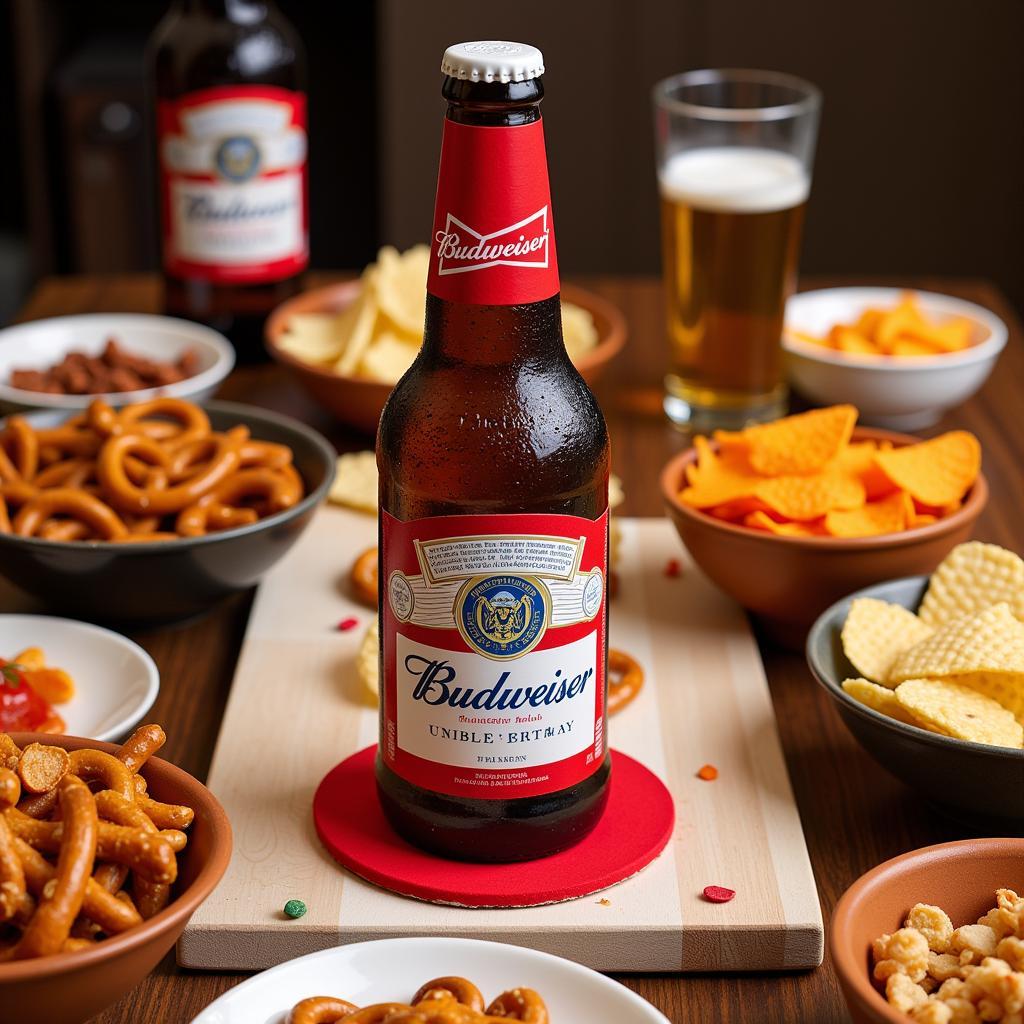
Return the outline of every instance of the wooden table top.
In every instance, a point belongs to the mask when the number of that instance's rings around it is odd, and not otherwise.
[[[782,742],[812,860],[827,929],[834,903],[853,880],[879,862],[916,847],[963,837],[971,833],[941,816],[867,757],[847,732],[822,691],[813,682],[801,656],[762,647]],[[625,484],[624,515],[661,516],[657,476],[661,465],[687,442],[662,416],[660,378],[664,365],[662,308],[659,283],[649,278],[597,277],[580,281],[619,306],[629,323],[628,349],[597,391],[611,428],[614,468]],[[163,687],[150,718],[163,724],[170,738],[164,755],[201,779],[206,776],[229,689],[252,596],[240,594],[200,621],[179,628],[135,636],[159,665]],[[997,370],[980,394],[948,416],[928,434],[955,427],[969,428],[981,439],[992,498],[977,527],[977,537],[1024,552],[1024,473],[1024,432],[1010,427],[1020,423],[1020,385],[1024,378],[1024,334],[1014,311],[995,287],[977,280],[916,278],[881,282],[953,294],[989,307],[1009,324],[1010,341]],[[828,956],[817,971],[783,975],[627,975],[619,979],[663,1011],[674,1024],[710,1021],[825,1024],[849,1020]],[[179,972],[171,955],[133,992],[94,1020],[94,1024],[131,1024],[143,1020],[182,1024],[247,975]],[[154,312],[159,310],[159,284],[150,276],[48,278],[39,285],[21,313],[21,319],[90,312]],[[273,365],[237,369],[221,390],[221,396],[294,414],[324,433],[344,451],[370,447],[373,442],[337,425]],[[880,281],[817,278],[802,282],[805,288]]]

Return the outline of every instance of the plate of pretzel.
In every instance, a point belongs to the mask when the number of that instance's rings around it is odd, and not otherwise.
[[[468,939],[426,937],[378,940],[332,948],[292,960],[253,977],[223,995],[193,1019],[192,1024],[361,1024],[386,1020],[390,1024],[496,1024],[505,1020],[536,1024],[669,1024],[661,1013],[626,987],[584,966],[552,955],[513,945]]]

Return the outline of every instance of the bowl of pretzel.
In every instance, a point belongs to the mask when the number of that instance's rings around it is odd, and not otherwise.
[[[159,725],[140,726],[121,746],[80,738],[27,733],[0,734],[0,1001],[2,1019],[35,1024],[80,1024],[107,1007],[142,980],[173,946],[195,910],[213,891],[227,867],[231,850],[231,828],[223,809],[206,787],[175,765],[154,756],[166,739]]]
[[[200,406],[181,399],[162,397],[116,409],[99,398],[75,415],[50,411],[9,417],[0,423],[0,574],[51,607],[84,618],[134,626],[178,621],[199,614],[230,593],[249,588],[291,547],[328,491],[334,475],[335,451],[320,435],[291,418],[249,406],[218,402]]]

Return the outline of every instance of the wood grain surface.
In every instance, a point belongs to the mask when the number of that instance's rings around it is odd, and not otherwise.
[[[855,743],[798,656],[761,645],[780,735],[807,841],[827,927],[831,909],[850,882],[881,861],[916,847],[970,835],[882,770]],[[652,278],[599,278],[578,281],[616,303],[626,315],[631,337],[610,378],[597,389],[611,429],[615,467],[625,484],[624,515],[661,515],[657,471],[670,455],[686,446],[686,439],[665,423],[660,407],[665,338],[660,287]],[[989,307],[1009,324],[1011,338],[995,372],[979,395],[947,416],[928,434],[962,425],[981,438],[992,498],[978,525],[977,537],[1024,551],[1024,433],[1021,429],[1021,394],[1024,381],[1024,337],[1018,317],[998,291],[982,280],[878,277],[804,279],[802,288],[855,284],[881,284],[916,287],[953,294]],[[170,736],[166,755],[202,779],[206,776],[234,670],[251,598],[241,595],[187,627],[136,636],[154,657],[164,684],[152,717],[164,723]],[[788,974],[620,975],[620,980],[659,1007],[674,1024],[720,1021],[766,1024],[835,1024],[850,1021],[828,956],[820,969]],[[181,972],[169,956],[143,984],[99,1017],[93,1024],[133,1024],[145,1020],[183,1024],[245,974]],[[79,312],[159,310],[160,294],[156,280],[142,275],[99,278],[51,278],[42,282],[22,312],[23,319]],[[327,434],[343,450],[367,447],[369,442],[336,426],[272,365],[240,368],[222,389],[222,396],[293,413]],[[286,714],[289,696],[282,683],[281,710]],[[315,284],[334,279],[320,274]]]

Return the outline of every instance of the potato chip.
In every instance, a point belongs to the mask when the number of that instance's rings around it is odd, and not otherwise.
[[[343,375],[354,375],[366,350],[372,342],[378,314],[374,283],[376,278],[375,271],[372,267],[363,274],[363,289],[353,302],[338,315],[338,332],[345,340],[344,350],[335,365],[336,372]]]
[[[425,319],[426,285],[430,259],[430,248],[420,243],[400,254],[393,246],[383,246],[378,253],[375,284],[379,309],[399,331],[411,334],[417,339],[417,344],[421,342]]]
[[[356,668],[357,674],[365,689],[375,700],[379,700],[379,618],[375,615],[362,641],[356,657]]]
[[[863,678],[846,679],[842,684],[843,690],[860,703],[878,712],[903,723],[923,728],[922,723],[913,716],[896,698],[894,691]]]
[[[904,709],[927,726],[948,736],[973,742],[1019,749],[1024,747],[1024,729],[1012,714],[994,700],[962,684],[943,679],[925,678],[913,678],[903,682],[895,689],[895,696]]]
[[[690,486],[684,489],[680,497],[683,502],[698,508],[708,508],[752,496],[757,485],[765,479],[752,470],[743,450],[730,450],[716,453],[705,437],[697,437],[694,442],[698,455],[697,464],[692,464],[689,479]]]
[[[871,536],[901,531],[907,528],[909,519],[915,513],[904,492],[897,492],[889,496],[874,502],[868,502],[859,508],[847,510],[831,510],[825,515],[824,522],[825,531],[832,536],[851,538]]]
[[[346,340],[339,327],[340,315],[333,313],[305,313],[293,315],[288,321],[286,329],[278,343],[280,349],[303,361],[320,364],[332,363],[339,358],[346,344]]]
[[[956,546],[934,571],[919,611],[922,620],[936,626],[965,614],[976,614],[995,604],[1006,602],[1016,617],[1024,621],[1024,560],[1012,552],[993,544],[970,542]]]
[[[743,517],[743,524],[754,529],[760,529],[780,536],[798,536],[805,537],[826,535],[824,528],[820,521],[802,522],[779,522],[763,511],[758,510],[749,513]]]
[[[875,454],[875,462],[896,488],[906,490],[915,499],[927,505],[944,506],[961,500],[976,480],[980,469],[981,455],[979,442],[967,431],[952,431],[931,440]]]
[[[592,315],[586,310],[569,302],[562,302],[561,313],[563,339],[568,355],[574,362],[597,346],[599,339],[598,331]]]
[[[392,385],[397,383],[412,364],[421,349],[417,343],[406,336],[401,336],[389,330],[377,335],[365,351],[357,369],[358,375]]]
[[[808,476],[780,476],[760,481],[754,491],[754,496],[762,501],[782,518],[804,521],[820,518],[832,509],[854,509],[864,504],[866,495],[864,487],[858,479],[836,472]]]
[[[852,405],[839,405],[786,417],[771,423],[750,427],[741,432],[748,442],[750,466],[754,471],[767,476],[815,473],[836,457],[849,440],[857,418],[857,411]]]
[[[910,337],[902,336],[895,339],[890,349],[890,354],[894,356],[925,356],[934,355],[942,351],[926,341]]]
[[[378,473],[375,453],[371,450],[340,455],[337,461],[335,478],[328,494],[329,501],[376,515],[378,506]]]
[[[930,636],[899,655],[892,665],[887,682],[896,683],[909,678],[950,676],[979,672],[1011,673],[1024,674],[1024,624],[1015,618],[1006,603],[999,603],[974,616],[961,616],[940,627]]]
[[[872,341],[858,330],[840,325],[836,325],[831,331],[828,339],[832,346],[839,351],[849,353],[875,355],[879,353]]]
[[[857,671],[870,680],[882,684],[887,682],[892,666],[897,657],[931,635],[932,629],[905,607],[872,598],[857,598],[852,602],[841,632],[841,641],[845,655]]]
[[[995,700],[1014,715],[1024,725],[1024,674],[1010,673],[989,673],[979,672],[947,677],[954,681],[960,683]]]

